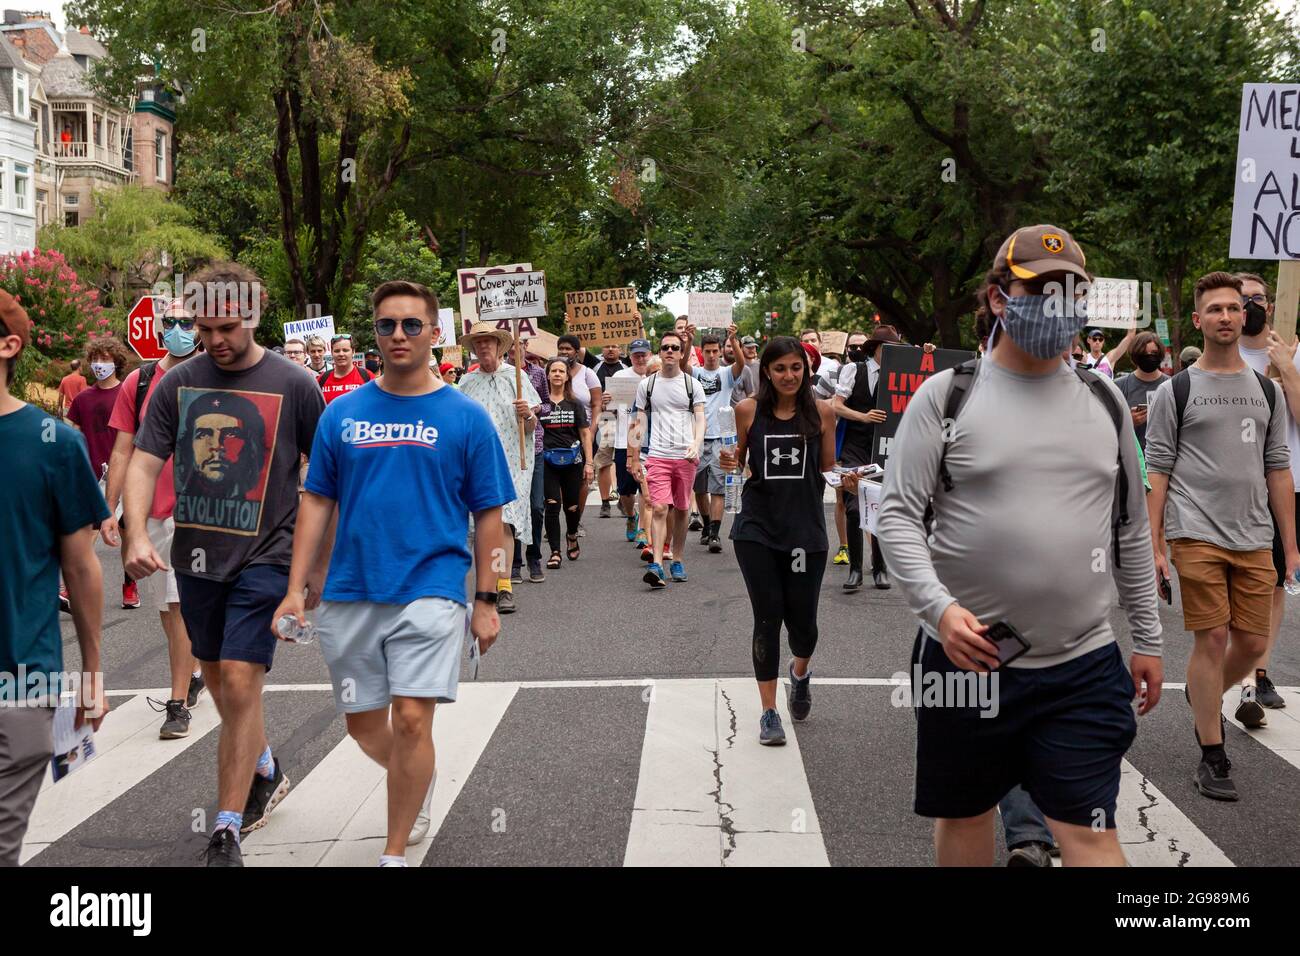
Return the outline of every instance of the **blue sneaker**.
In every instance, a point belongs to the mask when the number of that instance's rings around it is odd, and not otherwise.
[[[638,528],[639,520],[636,516],[626,518],[626,522],[625,535],[628,542],[633,542],[636,538]]]
[[[674,582],[686,582],[688,579],[682,562],[680,560],[671,562],[670,569],[670,573],[671,577]]]
[[[643,576],[643,580],[653,589],[661,589],[666,587],[663,570],[660,564],[651,562],[648,566]]]
[[[781,719],[778,712],[774,709],[765,710],[760,719],[760,730],[759,741],[761,745],[776,746],[784,745],[786,741]]]

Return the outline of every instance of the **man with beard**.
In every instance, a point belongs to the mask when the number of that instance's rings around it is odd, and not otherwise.
[[[181,465],[185,476],[182,493],[221,498],[244,498],[257,484],[265,458],[264,431],[260,413],[252,402],[236,393],[212,392],[196,398],[187,409],[180,440],[180,447],[189,451],[188,460]]]

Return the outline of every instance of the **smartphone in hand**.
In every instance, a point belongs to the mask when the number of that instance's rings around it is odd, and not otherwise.
[[[1004,666],[1017,659],[1029,650],[1030,644],[1015,628],[1005,622],[998,622],[991,625],[985,636],[990,641],[997,647],[999,666]]]

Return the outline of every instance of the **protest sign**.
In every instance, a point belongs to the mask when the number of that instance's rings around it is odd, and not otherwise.
[[[535,330],[530,334],[522,336],[526,343],[525,352],[545,360],[554,357],[558,354],[558,337],[543,330]]]
[[[547,315],[547,298],[544,272],[539,271],[502,274],[487,274],[477,278],[477,304],[479,320],[484,321],[516,320],[526,318],[538,318]]]
[[[876,356],[880,364],[876,395],[876,408],[886,412],[886,420],[874,426],[872,457],[871,463],[885,467],[889,457],[893,440],[908,403],[923,382],[937,372],[954,367],[975,357],[975,352],[950,349],[938,349],[928,353],[917,347],[887,344],[880,347]]]
[[[1086,298],[1086,325],[1090,327],[1130,329],[1135,327],[1140,307],[1138,280],[1096,277],[1089,285]]]
[[[610,407],[629,407],[634,403],[639,385],[641,380],[630,376],[619,376],[611,375],[605,379],[606,394],[610,397]]]
[[[464,356],[462,347],[458,346],[447,346],[442,348],[441,353],[441,361],[450,363],[457,368],[464,368]]]
[[[835,330],[829,330],[818,333],[822,344],[820,350],[821,354],[843,356],[846,352],[848,333],[843,331]]]
[[[860,527],[873,535],[877,533],[877,523],[882,490],[882,484],[876,481],[860,480],[858,486],[860,521]]]
[[[1300,260],[1300,206],[1295,198],[1300,194],[1300,83],[1248,83],[1243,85],[1238,140],[1237,162],[1229,256],[1234,259]]]
[[[634,339],[645,336],[637,301],[636,291],[632,286],[607,289],[569,292],[565,294],[566,332],[579,338],[583,346],[592,351],[611,345],[625,346]]]
[[[451,308],[439,308],[437,318],[437,326],[434,331],[432,344],[434,348],[455,344],[457,338],[455,327],[455,314]]]
[[[478,318],[477,303],[478,279],[482,275],[527,272],[532,272],[532,263],[519,263],[507,265],[461,269],[457,271],[459,304],[462,321],[462,331],[467,331]]]
[[[732,324],[733,298],[732,293],[689,292],[687,312],[690,321],[703,335],[707,331],[724,334],[727,328]]]
[[[334,319],[332,315],[326,315],[313,318],[283,323],[283,329],[285,342],[291,338],[299,338],[305,342],[310,336],[319,336],[328,344],[330,339],[335,333]]]

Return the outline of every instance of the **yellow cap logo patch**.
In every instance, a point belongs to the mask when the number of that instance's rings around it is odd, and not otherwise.
[[[1064,240],[1060,235],[1052,233],[1043,234],[1042,243],[1047,252],[1054,254],[1058,254],[1062,252],[1064,247]]]

